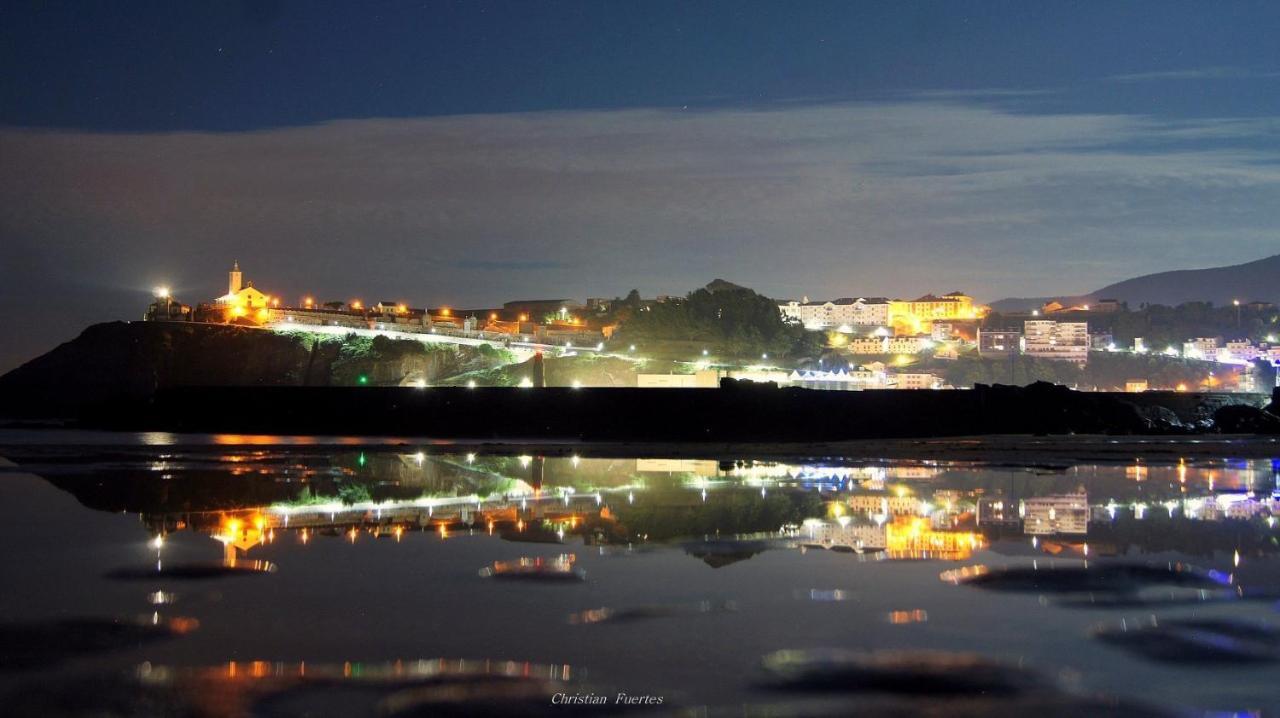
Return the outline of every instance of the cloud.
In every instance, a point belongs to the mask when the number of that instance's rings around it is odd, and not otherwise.
[[[569,267],[568,263],[549,261],[503,261],[481,260],[460,260],[451,265],[459,269],[470,269],[490,271],[509,271],[514,270],[525,271],[555,269],[561,269]]]
[[[1232,66],[1217,66],[1197,68],[1113,75],[1104,79],[1114,82],[1131,82],[1202,80],[1231,79],[1263,79],[1280,78],[1280,71],[1264,71]]]
[[[113,134],[0,129],[0,281],[8,307],[17,302],[42,318],[13,345],[30,354],[90,321],[140,315],[148,287],[168,283],[186,300],[218,294],[229,261],[238,258],[258,285],[284,296],[395,299],[417,304],[485,307],[518,296],[616,296],[636,286],[645,294],[680,293],[725,275],[776,296],[918,295],[931,290],[965,289],[986,298],[1080,292],[1152,270],[1204,265],[1206,256],[1230,263],[1273,253],[1280,216],[1280,125],[1268,118],[1169,121],[1137,115],[1032,114],[960,97],[687,111],[650,109],[356,120],[240,133]],[[40,316],[51,293],[65,306]]]
[[[973,88],[969,89],[930,89],[903,91],[898,96],[930,100],[952,100],[1022,98],[1033,97],[1042,97],[1056,94],[1058,90],[1041,88],[1036,89],[994,88]]]

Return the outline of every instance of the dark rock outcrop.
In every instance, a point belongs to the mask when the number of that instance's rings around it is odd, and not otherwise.
[[[1257,407],[1245,405],[1233,405],[1222,407],[1216,411],[1214,416],[1216,428],[1223,433],[1265,434],[1280,434],[1280,417]]]
[[[138,402],[165,388],[189,386],[260,387],[370,385],[395,386],[495,366],[501,361],[496,350],[446,345],[429,346],[417,341],[367,337],[349,340],[338,337],[274,332],[255,328],[187,322],[114,322],[90,326],[74,339],[0,377],[0,418],[77,418],[88,408],[119,402]]]

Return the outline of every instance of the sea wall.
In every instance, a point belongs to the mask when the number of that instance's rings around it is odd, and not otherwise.
[[[287,434],[394,435],[440,438],[528,440],[752,442],[811,442],[874,438],[940,437],[991,434],[1097,434],[1188,433],[1212,428],[1207,422],[1195,427],[1177,417],[1211,417],[1215,409],[1229,403],[1263,404],[1266,396],[1233,394],[1149,395],[1138,405],[1130,394],[1078,392],[1045,383],[1027,387],[981,386],[972,390],[832,392],[733,384],[717,390],[685,389],[454,388],[294,387],[227,388],[183,387],[161,390],[147,402],[106,404],[86,416],[88,426],[173,431]]]

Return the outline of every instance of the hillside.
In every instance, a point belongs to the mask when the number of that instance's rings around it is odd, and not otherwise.
[[[1086,303],[1103,298],[1117,299],[1135,307],[1144,304],[1160,304],[1172,306],[1192,301],[1210,301],[1217,305],[1228,305],[1234,300],[1280,302],[1280,254],[1239,265],[1201,269],[1179,270],[1149,274],[1115,283],[1086,294],[1073,297],[1040,297],[1003,299],[991,304],[993,310],[1000,312],[1021,311],[1038,307],[1052,299],[1059,299],[1068,304]]]
[[[86,407],[117,398],[144,398],[163,388],[182,386],[336,386],[361,384],[391,386],[433,381],[447,376],[493,368],[510,360],[497,349],[424,344],[414,341],[349,336],[342,338],[296,333],[281,333],[224,325],[189,323],[112,322],[90,326],[74,339],[0,377],[0,417],[43,418],[74,418]]]

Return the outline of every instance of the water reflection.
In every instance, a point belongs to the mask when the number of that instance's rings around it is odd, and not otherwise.
[[[1094,636],[1100,641],[1134,653],[1151,660],[1179,664],[1258,664],[1280,662],[1280,631],[1261,623],[1216,619],[1186,619],[1158,620],[1152,616],[1145,620],[1125,621],[1095,629]]]
[[[829,645],[869,649],[835,674],[869,676],[885,655],[878,647],[942,648],[1030,658],[1090,672],[1090,686],[1103,693],[1127,690],[1121,678],[1149,663],[1139,652],[1093,639],[1089,628],[1159,611],[1267,612],[1270,607],[1247,599],[1276,595],[1276,463],[1221,461],[1044,466],[1004,466],[938,461],[644,459],[486,452],[423,444],[275,444],[241,436],[218,445],[22,446],[0,451],[63,492],[31,479],[63,500],[56,512],[33,513],[25,531],[47,522],[86,538],[50,551],[70,566],[111,544],[97,539],[107,519],[133,532],[113,544],[130,555],[81,573],[87,583],[117,565],[113,576],[155,583],[97,582],[128,602],[112,616],[166,609],[177,589],[182,611],[199,617],[206,628],[175,643],[200,646],[189,653],[136,652],[132,658],[155,662],[147,685],[186,690],[199,681],[295,685],[294,670],[338,671],[343,657],[498,654],[527,658],[535,665],[603,666],[610,683],[636,681],[722,701],[794,713],[788,701],[749,682],[751,666],[777,648]],[[372,711],[430,711],[445,693],[499,693],[498,679],[485,678],[448,687],[403,684],[375,694]],[[1113,567],[1181,561],[1219,570],[1154,582]],[[983,564],[991,577],[960,588],[936,580],[958,562]],[[928,686],[946,670],[896,667]],[[806,681],[831,669],[820,655],[803,669]],[[274,690],[252,688],[252,700],[285,700]],[[353,661],[352,674],[395,665]],[[262,580],[215,580],[255,572]],[[217,663],[217,669],[177,668],[182,664]],[[1252,678],[1243,693],[1266,696]],[[714,681],[728,671],[736,677],[721,687]],[[1211,704],[1239,708],[1227,695]],[[214,578],[176,586],[179,578]],[[525,586],[550,579],[565,586]],[[1044,686],[1031,693],[1059,696]]]
[[[183,530],[203,532],[222,544],[227,562],[283,537],[305,544],[319,536],[402,538],[407,531],[429,531],[445,539],[477,528],[513,541],[562,543],[568,535],[599,544],[663,541],[693,536],[723,536],[786,531],[803,545],[856,552],[884,552],[887,558],[964,560],[987,545],[1001,552],[1020,535],[1039,553],[1086,558],[1166,549],[1192,554],[1237,551],[1241,559],[1277,551],[1273,538],[1280,507],[1278,462],[1221,460],[1165,465],[1081,465],[1057,468],[997,467],[934,461],[875,464],[634,458],[630,459],[435,453],[432,449],[368,446],[356,449],[271,446],[276,437],[213,437],[238,449],[163,446],[149,451],[115,450],[73,455],[43,446],[5,452],[94,508],[137,513],[155,537]]]

